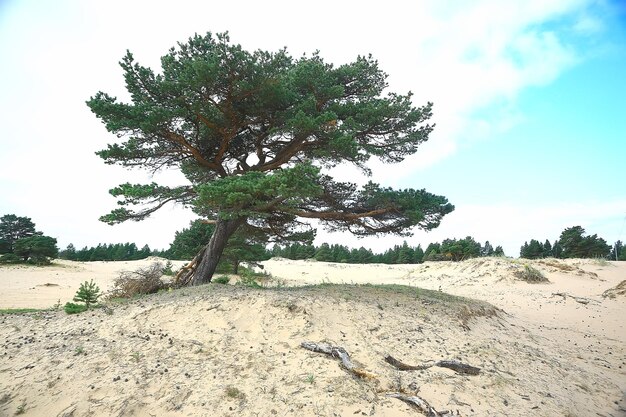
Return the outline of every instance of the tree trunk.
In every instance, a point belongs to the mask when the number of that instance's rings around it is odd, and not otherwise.
[[[215,224],[215,230],[209,242],[196,257],[197,263],[193,271],[193,275],[187,285],[198,285],[210,283],[224,249],[229,239],[236,230],[240,226],[245,222],[245,218],[235,218],[237,219],[225,220],[219,219]]]

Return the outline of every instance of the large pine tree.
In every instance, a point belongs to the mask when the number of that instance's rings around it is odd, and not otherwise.
[[[366,164],[372,155],[387,163],[399,162],[416,152],[419,145],[428,139],[433,126],[426,123],[431,115],[431,104],[414,108],[411,96],[386,92],[386,76],[371,57],[359,57],[353,62],[336,67],[326,62],[317,54],[294,59],[285,50],[249,52],[231,43],[227,34],[195,36],[173,48],[162,58],[160,74],[136,63],[129,51],[121,63],[131,103],[124,103],[101,91],[86,102],[91,109],[120,140],[98,153],[106,163],[157,170],[174,167],[182,171],[189,183],[178,187],[168,187],[156,184],[124,184],[111,190],[122,206],[101,219],[109,223],[143,219],[169,202],[178,202],[190,207],[199,215],[214,222],[215,230],[208,244],[202,248],[180,281],[192,284],[209,283],[230,235],[239,229],[270,236],[277,240],[297,237],[311,228],[303,219],[317,219],[323,226],[360,235],[387,233],[407,235],[414,226],[427,230],[437,227],[443,216],[455,208],[443,197],[416,189],[395,190],[370,182],[361,188],[350,182],[341,182],[324,173],[323,169],[346,163],[355,165],[366,175],[371,174]]]

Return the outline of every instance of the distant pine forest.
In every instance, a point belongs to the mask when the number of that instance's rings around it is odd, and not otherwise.
[[[269,246],[266,241],[243,234],[234,235],[229,241],[220,262],[232,265],[235,271],[241,262],[256,262],[278,257],[294,260],[314,259],[321,262],[333,262],[355,264],[379,263],[386,264],[416,264],[428,261],[460,261],[472,258],[492,256],[506,256],[501,245],[494,246],[487,240],[483,245],[470,236],[463,239],[449,239],[429,244],[424,250],[421,245],[412,246],[405,242],[379,253],[363,247],[351,248],[345,245],[324,243],[318,246],[309,243],[313,236],[297,241]],[[128,261],[144,259],[152,255],[172,260],[191,260],[209,241],[213,233],[213,226],[199,220],[191,222],[189,227],[175,233],[174,239],[167,250],[153,250],[147,245],[140,247],[133,243],[99,244],[93,247],[76,248],[72,243],[62,250],[57,249],[56,239],[39,232],[30,218],[13,215],[0,216],[0,263],[24,263],[47,264],[54,258],[85,262],[94,261]],[[620,239],[611,246],[596,234],[588,235],[582,226],[574,226],[565,229],[553,243],[546,239],[543,243],[533,238],[520,247],[520,258],[532,259],[543,258],[595,258],[626,261],[626,252]]]

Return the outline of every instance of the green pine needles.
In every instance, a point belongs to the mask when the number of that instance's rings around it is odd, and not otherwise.
[[[434,126],[428,123],[432,113],[432,102],[416,107],[411,93],[400,94],[387,91],[387,76],[371,56],[359,56],[352,62],[336,66],[323,60],[318,53],[294,58],[284,49],[276,51],[246,51],[239,45],[231,43],[227,33],[194,36],[172,48],[161,60],[161,68],[156,70],[138,64],[130,52],[120,62],[130,99],[125,103],[104,92],[97,92],[86,103],[116,139],[97,154],[108,164],[151,171],[178,169],[186,179],[176,186],[124,183],[110,190],[120,206],[100,218],[108,224],[144,219],[168,203],[183,204],[215,227],[209,240],[198,250],[195,265],[177,274],[176,283],[195,285],[210,282],[230,238],[238,233],[252,244],[258,241],[311,242],[316,230],[310,222],[333,231],[347,231],[360,236],[393,234],[407,237],[416,229],[433,230],[454,207],[445,197],[429,193],[423,189],[392,189],[373,182],[350,182],[343,178],[334,178],[330,169],[339,165],[353,165],[366,177],[373,175],[367,161],[373,159],[385,163],[399,163],[417,152],[419,146],[427,140]]]
[[[85,304],[77,304],[68,302],[64,307],[64,311],[68,314],[74,314],[86,311],[93,305],[97,303],[98,299],[101,296],[99,287],[92,280],[88,282],[86,281],[80,285],[79,289],[73,299],[73,301]]]

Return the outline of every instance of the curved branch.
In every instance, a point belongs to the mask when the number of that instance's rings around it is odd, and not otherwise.
[[[383,209],[379,209],[358,213],[349,213],[337,211],[327,212],[329,211],[323,212],[295,211],[294,214],[300,217],[329,220],[351,221],[364,218],[377,216],[398,211],[394,208],[385,208]]]
[[[219,175],[223,177],[228,176],[224,169],[220,164],[208,161],[203,157],[199,150],[191,145],[182,135],[170,131],[166,131],[162,134],[169,140],[179,144],[201,165],[207,168],[217,171]]]

